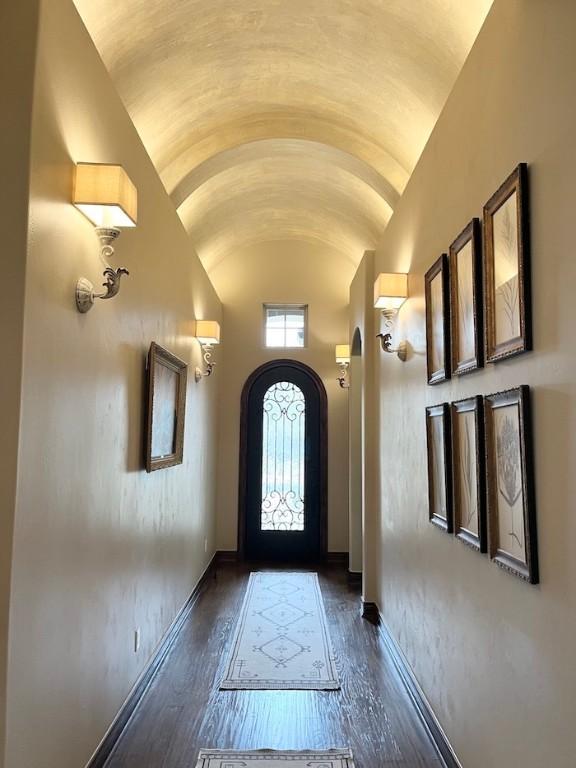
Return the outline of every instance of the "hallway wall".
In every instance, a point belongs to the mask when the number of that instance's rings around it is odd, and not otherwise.
[[[375,538],[377,501],[375,494],[374,480],[377,468],[377,464],[374,447],[375,429],[371,405],[376,397],[374,369],[377,344],[375,337],[375,324],[373,308],[373,293],[374,251],[365,251],[364,255],[351,283],[349,293],[350,306],[349,311],[349,337],[352,345],[356,329],[360,332],[362,353],[359,359],[354,359],[351,368],[351,397],[360,399],[361,423],[353,423],[354,413],[350,412],[349,428],[351,447],[354,433],[361,444],[357,448],[362,458],[362,466],[359,474],[362,518],[361,525],[356,525],[356,533],[360,535],[360,540],[354,542],[354,548],[360,555],[359,559],[363,573],[362,584],[362,599],[373,603],[376,593]],[[354,377],[355,371],[360,374],[360,392],[357,391],[359,383]],[[350,474],[357,474],[350,465]]]
[[[224,352],[220,371],[223,383],[221,391],[218,484],[218,549],[237,550],[238,474],[240,399],[244,383],[253,370],[267,361],[285,357],[302,361],[314,369],[322,378],[328,394],[328,501],[329,551],[348,551],[348,494],[347,477],[348,455],[348,395],[336,382],[338,374],[334,354],[334,345],[348,340],[348,286],[354,271],[352,262],[327,247],[298,241],[259,244],[238,252],[212,270],[210,276],[224,306]],[[264,347],[263,302],[272,303],[300,303],[309,305],[308,348],[296,350],[270,349]]]
[[[36,42],[38,18],[38,2],[5,3],[0,6],[0,112],[2,116],[0,135],[0,226],[2,233],[2,297],[0,301],[0,344],[5,362],[0,379],[0,422],[2,426],[2,441],[0,445],[0,768],[4,766],[6,681],[9,606],[19,429],[20,425],[20,394],[22,378],[23,304],[25,282],[29,179],[30,136],[33,80],[36,56]],[[23,30],[27,36],[22,39]]]
[[[574,299],[576,272],[573,237],[576,115],[574,92],[576,7],[570,0],[496,0],[376,253],[375,271],[410,271],[410,298],[401,310],[397,338],[406,337],[415,350],[407,364],[377,352],[380,512],[378,599],[386,621],[408,659],[465,768],[500,768],[508,766],[569,768],[573,767],[576,673],[573,650],[576,633],[576,569],[572,543],[576,540],[574,450],[576,423],[576,373]],[[427,517],[425,406],[477,394],[486,394],[524,383],[533,388],[537,505],[541,584],[535,588],[513,577],[430,524]],[[480,216],[485,202],[520,161],[529,162],[531,192],[535,351],[434,388],[426,385],[423,274],[474,216]]]
[[[7,768],[79,768],[87,762],[168,626],[191,592],[215,550],[214,479],[219,375],[196,386],[192,369],[201,359],[198,345],[190,336],[193,317],[220,318],[220,303],[89,38],[70,0],[51,0],[42,4],[33,116],[30,213],[26,280],[21,430],[14,549],[9,660]],[[98,303],[87,316],[76,313],[73,288],[79,275],[101,283],[98,244],[91,224],[69,203],[74,161],[121,162],[139,190],[139,225],[121,235],[114,262],[131,270],[117,299]],[[184,464],[147,475],[141,461],[144,362],[151,340],[164,345],[189,363]],[[141,649],[134,653],[134,629],[141,629]],[[12,256],[24,263],[22,249]],[[17,333],[17,311],[10,326]]]

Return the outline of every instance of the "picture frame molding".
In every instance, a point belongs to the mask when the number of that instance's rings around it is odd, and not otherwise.
[[[450,312],[451,371],[452,375],[464,375],[483,367],[484,363],[483,323],[483,284],[481,227],[479,218],[473,218],[466,226],[450,246],[449,251]],[[458,363],[459,343],[459,327],[458,323],[459,315],[458,286],[458,255],[468,242],[472,242],[472,292],[473,306],[472,310],[474,329],[474,343],[475,353],[473,358]]]
[[[528,167],[526,163],[520,163],[501,185],[483,207],[483,234],[485,359],[486,363],[496,363],[504,359],[532,350],[533,346],[532,331],[531,249],[530,241],[528,181]],[[496,343],[496,312],[495,307],[493,217],[503,204],[516,192],[518,255],[518,291],[520,335],[505,342]]]
[[[453,533],[453,504],[452,481],[451,440],[450,417],[450,406],[448,402],[426,407],[427,464],[428,472],[428,507],[429,521],[448,533]],[[433,468],[433,448],[431,431],[430,427],[431,419],[438,416],[442,418],[443,449],[444,459],[444,481],[446,504],[446,519],[434,511]]]
[[[486,449],[487,517],[488,531],[488,552],[490,559],[505,570],[532,584],[539,583],[538,549],[537,542],[537,526],[534,477],[533,440],[531,413],[531,393],[528,385],[518,387],[484,396],[484,406]],[[522,495],[523,501],[523,523],[526,560],[525,564],[498,549],[497,542],[498,529],[497,524],[498,507],[497,503],[498,479],[492,412],[498,406],[503,407],[518,404],[519,418],[519,433]]]
[[[428,385],[436,385],[451,378],[450,312],[449,262],[447,254],[443,253],[428,270],[425,275],[426,348],[427,368],[427,381]],[[432,371],[432,341],[433,337],[432,330],[431,289],[432,281],[441,273],[443,305],[443,322],[444,366],[436,371]]]
[[[183,459],[186,396],[187,390],[187,364],[175,355],[155,342],[151,342],[146,360],[147,375],[146,388],[147,395],[146,410],[145,449],[145,468],[148,473],[160,469],[182,464]],[[156,364],[163,365],[176,373],[178,377],[178,390],[176,400],[175,425],[174,441],[176,450],[168,456],[152,457],[154,389],[155,390]]]
[[[483,554],[487,552],[488,547],[487,534],[486,481],[483,396],[477,395],[456,401],[451,403],[452,461],[453,513],[453,524],[455,536],[473,549]],[[461,510],[458,502],[460,480],[458,454],[458,413],[473,412],[475,424],[475,447],[476,483],[475,489],[478,514],[478,536],[461,527]]]

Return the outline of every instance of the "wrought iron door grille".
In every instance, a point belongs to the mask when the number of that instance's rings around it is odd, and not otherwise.
[[[303,392],[291,382],[278,382],[268,389],[264,396],[263,407],[262,497],[261,510],[261,531],[303,531],[305,526],[304,492],[305,474],[305,400]]]

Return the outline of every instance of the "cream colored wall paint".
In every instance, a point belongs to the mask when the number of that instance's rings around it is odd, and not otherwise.
[[[359,329],[362,341],[362,356],[354,368],[360,372],[361,392],[356,394],[361,401],[360,414],[360,423],[349,421],[350,434],[355,433],[355,437],[351,439],[351,444],[359,439],[362,464],[360,494],[361,498],[362,520],[361,526],[355,525],[356,532],[361,529],[362,537],[360,542],[353,540],[354,560],[362,563],[362,599],[368,603],[376,600],[377,569],[376,564],[377,518],[378,501],[375,495],[375,480],[377,469],[375,445],[376,431],[371,406],[377,396],[374,388],[376,355],[378,346],[375,340],[375,313],[373,308],[374,252],[366,250],[350,285],[349,330],[350,344],[353,341],[355,330]],[[351,465],[349,456],[349,475],[358,475]],[[355,380],[351,377],[351,387],[355,388]]]
[[[379,549],[379,600],[385,619],[405,653],[465,768],[501,768],[507,766],[572,768],[574,764],[574,721],[576,717],[576,669],[573,649],[576,632],[575,499],[576,359],[574,351],[574,288],[576,277],[573,228],[576,114],[574,93],[576,6],[568,0],[538,1],[497,0],[482,30],[377,251],[375,271],[411,270],[410,299],[400,313],[399,335],[406,335],[415,350],[407,364],[380,355],[378,414],[381,523]],[[533,387],[536,477],[541,584],[534,588],[511,576],[428,523],[424,407],[429,404],[500,390],[525,383]],[[519,160],[530,164],[533,255],[535,352],[440,386],[425,385],[423,273],[482,206]]]
[[[143,361],[152,339],[167,347],[194,366],[201,360],[197,343],[191,340],[189,322],[195,316],[219,319],[221,306],[124,108],[71,1],[43,2],[34,103],[30,216],[27,270],[21,434],[11,611],[6,768],[79,768],[88,760],[159,641],[192,590],[215,549],[214,485],[218,375],[198,385],[189,376],[184,465],[147,475],[141,468]],[[76,312],[73,301],[75,281],[82,273],[98,284],[102,272],[93,227],[69,204],[73,161],[122,162],[139,190],[139,227],[121,234],[114,263],[130,268],[117,299],[100,303],[85,317]],[[133,653],[134,628],[141,629],[141,650]]]
[[[0,113],[2,117],[0,136],[0,229],[2,233],[2,298],[0,302],[0,342],[4,363],[0,383],[0,422],[2,426],[2,442],[0,448],[0,768],[4,767],[6,681],[9,605],[14,513],[16,497],[16,480],[20,411],[20,400],[22,365],[23,309],[25,282],[31,115],[38,17],[38,2],[16,4],[5,3],[0,8]]]
[[[349,551],[349,570],[354,573],[362,573],[363,512],[364,505],[363,500],[364,455],[363,446],[363,363],[361,355],[353,355],[350,360],[349,375],[350,386],[348,391],[349,403]]]
[[[352,276],[353,265],[327,248],[293,241],[268,243],[238,253],[235,260],[229,259],[211,272],[210,277],[222,301],[224,309],[224,327],[222,355],[217,351],[221,381],[218,487],[218,549],[235,550],[237,546],[238,478],[240,399],[245,380],[261,364],[279,358],[296,359],[312,367],[324,381],[328,397],[329,484],[328,491],[328,545],[330,551],[347,551],[348,541],[347,433],[348,407],[347,393],[340,388],[336,380],[338,373],[334,356],[334,345],[347,340],[347,287]],[[300,350],[266,349],[264,345],[263,302],[278,303],[304,303],[309,305],[309,331],[307,348]]]

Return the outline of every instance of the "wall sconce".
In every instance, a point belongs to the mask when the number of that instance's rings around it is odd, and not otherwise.
[[[128,270],[122,267],[115,270],[108,264],[108,259],[114,255],[114,242],[119,236],[123,227],[135,227],[137,222],[137,190],[122,167],[118,165],[79,163],[76,167],[72,202],[95,226],[95,230],[100,242],[100,256],[105,268],[103,274],[105,281],[102,286],[106,289],[104,293],[95,293],[92,283],[85,278],[79,278],[76,288],[76,305],[79,312],[86,313],[91,309],[96,298],[103,299],[110,299],[119,293],[121,276],[128,275]]]
[[[400,361],[405,361],[407,356],[407,341],[401,341],[396,348],[392,348],[392,334],[398,311],[408,296],[408,275],[401,273],[380,273],[377,278],[374,285],[374,308],[381,309],[385,322],[386,332],[377,334],[381,341],[382,351],[389,353],[396,353]]]
[[[341,388],[349,388],[350,384],[348,376],[350,361],[350,345],[346,344],[340,344],[335,346],[335,352],[336,362],[340,368],[341,375],[337,379]]]
[[[202,349],[204,362],[206,367],[204,371],[197,367],[195,370],[195,379],[198,383],[203,377],[207,377],[211,375],[215,364],[211,360],[212,350],[213,346],[220,344],[220,326],[217,321],[203,320],[196,320],[195,337],[199,342]]]

